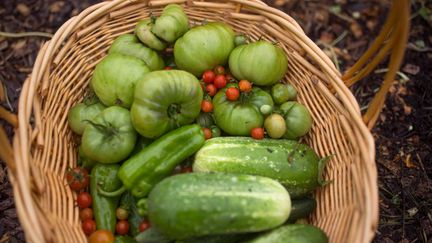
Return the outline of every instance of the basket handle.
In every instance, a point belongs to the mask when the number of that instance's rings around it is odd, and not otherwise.
[[[13,153],[13,149],[10,143],[6,132],[3,126],[3,125],[0,124],[0,159],[4,161],[7,165],[7,167],[13,171],[15,171],[14,157]],[[0,119],[4,120],[10,124],[15,128],[19,127],[18,126],[18,120],[16,115],[12,113],[7,110],[2,106],[0,106]],[[4,101],[6,96],[3,87],[4,87],[2,82],[0,82],[0,102]]]
[[[349,87],[369,75],[386,56],[390,55],[387,73],[384,75],[384,79],[378,92],[370,103],[368,108],[363,116],[363,120],[369,129],[373,128],[383,108],[386,96],[391,87],[397,72],[401,66],[408,38],[410,26],[410,0],[394,0],[388,15],[386,21],[379,34],[368,49],[352,67],[348,69],[342,77],[345,84]]]

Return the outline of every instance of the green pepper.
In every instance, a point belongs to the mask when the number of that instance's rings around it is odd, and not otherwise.
[[[105,191],[113,191],[119,189],[121,186],[121,182],[117,176],[118,171],[121,166],[114,164],[108,165],[96,164],[91,171],[90,190],[93,201],[93,210],[97,228],[98,230],[102,229],[109,230],[114,233],[116,222],[116,209],[119,202],[120,198],[119,196],[113,197],[106,197],[98,193],[98,188],[99,188]]]
[[[128,191],[122,195],[120,202],[120,207],[121,207],[125,209],[129,212],[128,223],[129,221],[130,228],[129,233],[133,236],[137,235],[140,231],[139,232],[139,227],[140,223],[145,219],[138,212],[139,210],[137,206],[137,201],[129,191]]]
[[[205,142],[203,131],[199,125],[194,124],[181,127],[164,135],[156,140],[137,154],[133,156],[123,163],[119,171],[118,176],[123,183],[123,187],[114,192],[99,191],[102,195],[109,196],[117,196],[127,189],[131,190],[132,194],[139,199],[145,197],[156,184],[166,177],[170,175],[177,165],[200,149]]]

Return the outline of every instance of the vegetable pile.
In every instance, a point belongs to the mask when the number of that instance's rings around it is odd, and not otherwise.
[[[188,17],[179,5],[169,4],[158,18],[145,19],[137,23],[134,33],[121,35],[112,44],[107,55],[96,66],[90,84],[89,95],[69,110],[68,121],[73,132],[82,137],[79,149],[79,166],[68,170],[66,176],[70,188],[76,192],[83,232],[88,236],[90,242],[328,242],[327,237],[321,229],[303,222],[317,205],[311,195],[315,189],[325,184],[322,178],[326,158],[321,159],[311,148],[297,141],[309,132],[313,122],[307,107],[296,101],[297,91],[292,85],[282,80],[288,70],[288,62],[282,47],[264,40],[249,43],[244,35],[236,35],[231,26],[224,23],[212,22],[190,28]]]

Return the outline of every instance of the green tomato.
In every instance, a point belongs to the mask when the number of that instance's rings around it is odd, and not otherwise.
[[[254,87],[250,93],[242,93],[240,97],[237,101],[228,101],[225,94],[226,88],[218,91],[213,100],[214,108],[214,116],[216,124],[222,130],[230,135],[247,136],[249,135],[252,128],[262,127],[264,118],[260,111],[260,106],[267,105],[273,106],[273,102],[271,96],[258,87]]]
[[[85,155],[83,151],[82,144],[81,144],[78,149],[78,152],[80,164],[79,165],[86,168],[90,171],[97,163],[97,162],[89,158]]]
[[[114,41],[109,50],[109,53],[118,53],[126,55],[135,57],[142,60],[148,67],[151,71],[164,69],[165,65],[161,56],[157,52],[150,48],[142,44],[136,36],[132,34],[125,34],[120,36]]]
[[[284,118],[280,115],[276,113],[274,113],[266,118],[264,122],[264,127],[267,132],[268,135],[272,138],[280,138],[285,134],[286,130],[286,124]]]
[[[286,127],[286,131],[284,137],[288,139],[296,139],[308,133],[312,125],[312,118],[307,108],[303,105],[299,103],[294,101],[289,101],[291,102],[286,102],[280,106],[280,108],[285,118]]]
[[[273,107],[269,105],[263,105],[260,107],[260,111],[262,115],[266,116],[271,114],[273,110]]]
[[[156,138],[171,130],[186,124],[192,123],[199,114],[203,93],[198,80],[190,73],[180,70],[166,70],[162,71],[155,71],[148,74],[137,84],[135,91],[135,97],[131,109],[132,121],[135,128],[142,136],[149,138]]]
[[[149,68],[141,60],[134,57],[115,53],[112,53],[103,59],[96,67],[91,81],[91,85],[101,102],[107,106],[119,105],[126,108],[130,107],[133,101],[133,95],[136,83],[144,77],[146,73],[150,72]]]
[[[137,135],[132,125],[130,113],[127,109],[117,106],[113,106],[106,109],[94,118],[94,122],[90,123],[85,129],[82,138],[82,150],[87,157],[100,163],[110,164],[111,163],[116,163],[127,158],[135,146]]]
[[[266,41],[263,40],[245,45],[241,45],[235,48],[231,53],[229,59],[229,67],[232,74],[239,80],[245,79],[248,80],[256,85],[263,85],[261,86],[271,85],[283,78],[287,70],[287,59],[284,52],[281,48]]]
[[[214,22],[202,26],[198,26],[191,29],[183,36],[176,41],[174,49],[175,62],[179,68],[190,72],[196,76],[200,76],[205,70],[213,69],[215,66],[220,65],[224,66],[228,60],[229,55],[234,47],[234,32],[229,25],[224,23]]]
[[[184,13],[183,9],[180,5],[174,4],[169,4],[164,8],[160,17],[156,19],[155,23],[151,29],[154,34],[160,38],[168,42],[172,43],[188,31],[189,27],[189,23],[188,16]]]
[[[72,130],[73,131],[77,134],[82,135],[83,132],[88,120],[92,121],[93,118],[106,108],[105,106],[100,103],[87,104],[85,103],[78,103],[75,105],[69,110],[68,115],[68,123]]]
[[[212,126],[213,124],[214,126],[214,120],[213,116],[209,113],[199,113],[201,114],[197,117],[196,122],[202,127],[207,127],[207,128]]]
[[[137,23],[134,32],[140,41],[149,47],[155,50],[161,51],[165,49],[167,46],[167,44],[159,39],[156,35],[151,32],[151,29],[153,25],[152,21],[149,19],[145,20],[143,20]]]
[[[295,100],[296,98],[297,93],[295,89],[292,85],[288,84],[286,84],[278,83],[273,86],[271,90],[272,97],[276,104],[281,104],[287,101],[291,100]]]

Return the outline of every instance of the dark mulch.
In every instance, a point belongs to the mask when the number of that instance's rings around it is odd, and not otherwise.
[[[379,177],[380,201],[380,223],[375,242],[432,242],[432,179],[432,82],[429,68],[432,63],[432,31],[431,2],[416,0],[412,8],[412,26],[410,38],[410,45],[401,70],[410,80],[399,77],[388,96],[385,107],[373,132],[376,141],[377,161]],[[388,1],[358,1],[337,0],[315,1],[289,0],[267,0],[266,2],[290,14],[300,23],[310,38],[317,42],[328,54],[337,59],[341,70],[345,70],[362,54],[379,31],[388,9]],[[42,0],[0,1],[0,31],[13,32],[39,31],[53,33],[69,18],[99,0],[72,0],[66,1]],[[38,37],[7,39],[0,36],[0,80],[5,84],[10,102],[3,102],[3,106],[16,112],[17,103],[22,83],[30,72],[39,48],[46,38]],[[22,242],[24,238],[17,217],[13,202],[12,190],[8,180],[5,164],[0,162],[0,241]],[[374,74],[355,86],[353,90],[361,106],[365,108],[379,86],[383,74]],[[7,126],[8,133],[12,136],[12,129]],[[338,43],[331,43],[337,39]],[[384,64],[379,68],[385,68]]]

